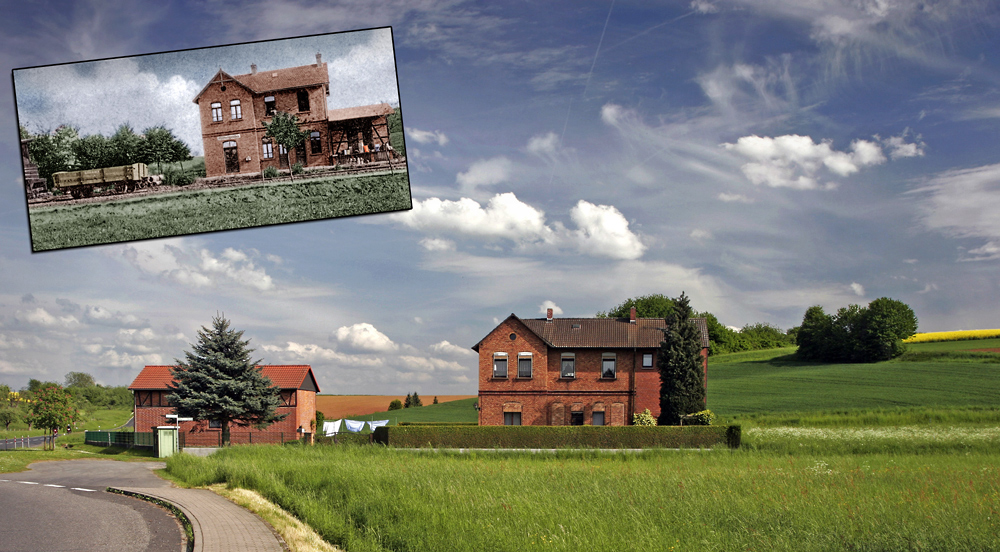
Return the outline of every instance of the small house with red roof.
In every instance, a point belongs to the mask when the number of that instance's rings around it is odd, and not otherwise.
[[[230,426],[231,444],[283,442],[296,440],[304,432],[312,432],[316,414],[316,394],[320,391],[310,365],[261,365],[261,372],[280,390],[281,402],[276,413],[286,415],[284,419],[261,430],[250,427]],[[166,396],[172,393],[168,385],[174,380],[171,371],[174,366],[152,365],[144,368],[128,388],[134,395],[135,432],[154,432],[156,427],[175,424],[165,416],[174,413],[174,409],[169,403]],[[220,441],[221,423],[210,421],[189,421],[179,423],[186,446],[213,446]]]
[[[667,323],[663,318],[637,318],[633,307],[630,318],[553,318],[552,309],[548,309],[546,318],[522,319],[512,314],[472,348],[479,354],[479,425],[630,425],[633,414],[649,409],[654,417],[659,415],[660,378],[655,362]],[[700,328],[704,377],[707,386],[708,331],[705,318],[694,318],[693,322]]]
[[[310,65],[262,71],[253,63],[249,74],[231,75],[220,69],[193,100],[199,107],[207,177],[260,174],[267,166],[286,169],[297,162],[306,167],[331,166],[344,162],[375,161],[386,160],[393,154],[390,147],[387,117],[395,109],[384,103],[328,111],[326,99],[330,92],[328,69],[320,54],[316,54],[316,62]],[[290,153],[267,137],[263,122],[270,122],[276,111],[286,112],[297,117],[300,130],[306,132],[306,140]]]

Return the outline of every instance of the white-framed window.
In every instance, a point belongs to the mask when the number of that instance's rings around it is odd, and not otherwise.
[[[560,378],[575,378],[575,353],[561,353],[561,365]]]
[[[616,379],[616,357],[615,353],[602,353],[601,374],[601,379]]]
[[[507,378],[507,353],[494,353],[493,362],[493,378]]]
[[[521,426],[521,412],[504,412],[504,425],[514,425]]]
[[[642,356],[642,368],[652,368],[654,365],[654,357],[653,353],[644,353]]]
[[[212,122],[223,122],[222,106],[221,102],[211,102],[211,106]]]
[[[529,353],[518,353],[518,371],[517,378],[532,378],[532,353],[528,352]]]
[[[265,138],[262,143],[262,159],[273,159],[273,144],[269,138]]]
[[[275,96],[267,96],[264,98],[265,112],[265,116],[269,116],[274,114],[276,110]]]
[[[237,99],[230,101],[231,115],[231,120],[237,120],[242,119],[241,102]]]

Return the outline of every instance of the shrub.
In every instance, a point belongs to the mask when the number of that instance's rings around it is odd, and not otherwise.
[[[166,185],[175,186],[186,186],[192,184],[195,178],[186,172],[171,168],[168,168],[163,175],[163,180]]]
[[[325,420],[325,416],[322,412],[317,410],[315,417],[315,432],[322,432]]]
[[[650,409],[646,408],[643,413],[633,413],[633,425],[638,426],[656,426],[657,422],[656,418],[652,415]]]
[[[292,174],[296,175],[301,174],[304,172],[304,168],[302,164],[300,163],[294,163],[291,168]]]
[[[689,414],[683,417],[683,421],[685,425],[704,425],[706,426],[711,425],[715,422],[716,415],[709,410],[704,410],[696,413]]]
[[[262,173],[265,178],[275,178],[280,174],[277,168],[273,166],[267,166]]]
[[[391,401],[388,408],[388,411],[399,410],[403,408],[403,405],[401,401],[397,399],[394,399],[396,400]]]

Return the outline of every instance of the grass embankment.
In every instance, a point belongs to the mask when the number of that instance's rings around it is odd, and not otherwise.
[[[316,410],[323,413],[326,419],[330,420],[342,418],[357,419],[361,417],[368,419],[373,415],[383,415],[387,413],[395,415],[400,411],[387,411],[389,404],[394,400],[405,401],[405,395],[316,395]],[[438,395],[439,404],[460,400],[471,399],[475,402],[475,395]],[[421,397],[422,402],[428,406],[436,406],[432,404],[434,396]],[[385,416],[375,419],[386,419]]]
[[[794,349],[780,349],[714,357],[709,360],[708,407],[721,416],[734,421],[740,416],[754,413],[807,412],[844,410],[870,410],[915,407],[938,407],[995,406],[1000,392],[1000,363],[954,357],[960,353],[952,350],[952,356],[937,360],[899,360],[870,364],[825,364],[800,361],[791,354]],[[921,347],[910,345],[911,354],[922,353]]]
[[[29,216],[34,251],[223,230],[409,209],[411,205],[408,176],[404,171],[396,174],[384,174],[276,182],[202,191],[183,192],[136,198],[124,198],[109,202],[66,206],[34,207]]]
[[[1000,473],[994,453],[951,454],[789,455],[749,451],[651,452],[635,455],[564,452],[550,455],[417,453],[376,447],[235,447],[204,459],[181,455],[168,459],[168,472],[198,485],[221,483],[256,490],[317,530],[326,540],[351,552],[391,550],[795,550],[989,550],[1000,536]]]
[[[124,425],[133,415],[132,410],[104,409],[91,409],[84,413],[85,421],[79,424],[72,435],[79,435],[82,443],[83,432],[87,430],[93,431],[100,430],[106,431]],[[19,421],[11,424],[9,430],[0,429],[0,439],[9,439],[30,436],[47,435],[51,432],[33,427],[29,432],[25,423]],[[65,435],[64,428],[60,428],[60,439]]]

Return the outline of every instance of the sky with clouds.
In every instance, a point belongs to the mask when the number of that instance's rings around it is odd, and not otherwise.
[[[411,211],[36,254],[30,254],[12,90],[4,86],[0,141],[0,222],[0,381],[19,388],[31,377],[60,381],[68,371],[87,371],[105,384],[129,384],[144,364],[173,362],[217,313],[225,313],[267,363],[310,363],[325,393],[475,394],[475,345],[505,316],[540,317],[549,306],[560,316],[591,316],[635,295],[688,293],[696,309],[712,311],[727,326],[766,322],[785,328],[797,325],[810,305],[833,309],[886,296],[911,304],[924,331],[999,327],[1000,159],[996,146],[1000,120],[1000,6],[984,0],[709,0],[517,3],[512,2],[267,0],[246,2],[21,2],[0,24],[0,60],[10,69],[391,25],[414,203]],[[196,59],[156,65],[139,58],[64,76],[68,82],[98,82],[103,72],[136,73],[135,90],[157,105],[137,116],[182,125],[181,109],[211,75]],[[336,82],[356,82],[365,44],[357,42],[322,52],[331,65],[331,108],[340,96]],[[23,99],[58,105],[67,118],[80,98],[41,94]],[[258,64],[285,63],[285,50]],[[240,58],[231,71],[245,72],[251,60]],[[343,57],[343,73],[334,72],[333,60]]]

